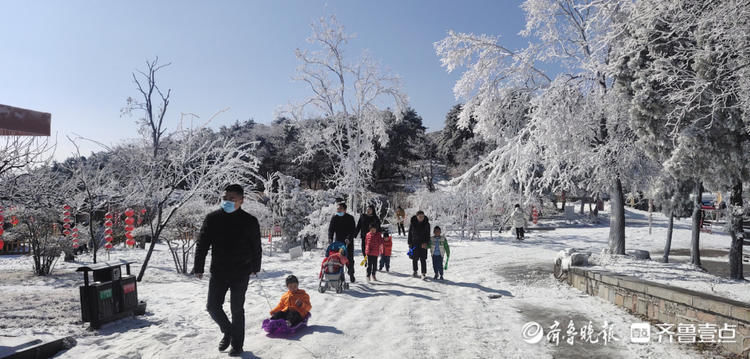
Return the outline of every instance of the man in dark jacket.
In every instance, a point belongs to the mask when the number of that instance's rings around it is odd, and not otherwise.
[[[430,239],[430,222],[421,209],[416,215],[411,218],[408,234],[408,244],[410,248],[413,248],[413,253],[412,257],[413,263],[413,276],[418,277],[417,273],[418,267],[418,262],[421,262],[421,269],[422,279],[424,279],[426,275],[426,269],[427,249]]]
[[[347,266],[351,282],[355,282],[354,273],[354,261],[353,257],[354,251],[353,244],[353,240],[356,235],[356,228],[354,218],[350,214],[346,213],[347,207],[346,203],[338,203],[337,212],[331,219],[328,230],[328,237],[329,243],[333,241],[335,236],[335,241],[346,243],[347,251],[347,257],[349,262]]]
[[[194,274],[201,280],[203,276],[206,256],[210,247],[212,256],[210,269],[211,275],[208,292],[207,309],[212,318],[220,327],[223,337],[219,344],[219,350],[223,351],[232,345],[230,356],[240,356],[243,352],[245,322],[244,309],[245,297],[250,275],[260,271],[262,254],[259,223],[255,217],[240,208],[243,202],[244,190],[240,185],[234,184],[226,187],[222,203],[222,208],[208,214],[201,227],[195,255]],[[230,322],[222,308],[227,290],[231,290],[231,305],[232,321]]]
[[[365,252],[366,242],[366,236],[369,230],[371,224],[375,224],[379,231],[380,225],[380,220],[375,213],[374,206],[371,205],[367,207],[366,213],[362,214],[359,219],[357,225],[356,229],[356,233],[360,235],[361,239],[361,249],[363,256],[366,256]]]

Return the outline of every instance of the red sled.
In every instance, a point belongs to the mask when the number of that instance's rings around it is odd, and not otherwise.
[[[265,319],[262,324],[262,328],[266,331],[268,336],[273,336],[280,337],[287,336],[291,335],[295,333],[299,330],[307,327],[307,323],[312,314],[308,313],[303,320],[299,323],[291,327],[287,325],[286,320],[282,319]]]

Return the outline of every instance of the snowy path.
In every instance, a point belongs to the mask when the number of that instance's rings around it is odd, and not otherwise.
[[[507,234],[495,241],[459,241],[450,235],[452,254],[445,282],[411,278],[411,262],[406,256],[406,243],[403,237],[395,237],[391,273],[378,273],[378,282],[364,282],[364,267],[357,266],[357,282],[345,293],[317,293],[317,275],[322,258],[320,252],[306,253],[301,260],[289,261],[287,255],[264,256],[263,271],[258,279],[251,279],[246,300],[246,357],[275,358],[554,358],[669,358],[708,357],[711,353],[699,353],[687,346],[653,343],[644,345],[629,343],[630,324],[641,320],[597,298],[593,298],[556,281],[551,275],[552,259],[562,246],[584,246],[596,250],[606,245],[606,227],[568,228],[530,234],[525,242],[516,242]],[[227,354],[216,351],[220,332],[204,310],[208,281],[185,277],[174,272],[166,248],[158,245],[152,265],[139,288],[140,298],[148,303],[147,315],[106,325],[98,331],[90,333],[80,321],[77,294],[78,277],[72,264],[61,264],[56,278],[36,278],[28,275],[28,257],[0,258],[0,288],[6,310],[0,312],[0,346],[3,336],[54,334],[76,336],[78,345],[58,357],[66,358],[224,358]],[[273,339],[265,336],[259,325],[285,290],[284,278],[292,273],[300,277],[301,287],[310,294],[313,307],[309,328],[288,339]],[[590,321],[598,334],[606,322],[614,325],[614,334],[621,340],[607,345],[576,342],[572,346],[563,341],[571,318],[577,331]],[[545,342],[530,345],[521,338],[524,323],[536,321],[547,331],[558,320],[562,331],[559,345]],[[125,250],[114,254],[140,260],[143,252]],[[645,248],[657,247],[661,239],[654,237],[650,242],[640,241]],[[674,244],[683,249],[685,233],[680,232]],[[638,235],[629,232],[630,246],[638,242]],[[428,276],[433,272],[428,258]]]
[[[246,307],[246,357],[277,358],[388,358],[392,357],[427,358],[447,357],[470,358],[586,357],[629,358],[655,357],[666,358],[702,357],[675,345],[640,345],[618,342],[608,344],[527,344],[522,340],[521,329],[526,321],[536,321],[546,328],[559,321],[565,330],[571,317],[578,328],[590,319],[598,331],[606,321],[615,324],[615,335],[626,340],[630,323],[640,320],[608,304],[556,282],[550,275],[540,257],[554,256],[554,251],[540,248],[532,236],[526,243],[515,243],[509,239],[493,242],[453,242],[452,257],[445,283],[411,278],[411,263],[405,255],[406,245],[404,239],[396,239],[391,273],[380,273],[378,282],[363,283],[363,267],[358,267],[358,281],[345,294],[318,293],[316,276],[320,259],[316,253],[306,253],[303,261],[292,262],[278,257],[265,257],[264,273],[249,285]],[[64,358],[142,358],[226,357],[215,349],[218,339],[218,330],[203,309],[208,282],[195,280],[172,281],[176,274],[152,271],[149,279],[141,285],[141,296],[148,301],[151,315],[106,326],[98,334],[80,339],[78,346],[60,356]],[[284,291],[283,278],[290,273],[296,274],[312,298],[313,316],[307,329],[289,339],[268,339],[260,328],[260,322]],[[491,299],[489,295],[498,295],[502,298]]]

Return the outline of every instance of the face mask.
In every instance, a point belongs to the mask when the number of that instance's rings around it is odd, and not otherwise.
[[[235,211],[236,210],[235,205],[235,203],[231,201],[224,200],[221,205],[222,209],[227,213],[231,213]]]
[[[336,212],[336,215],[339,216],[343,216],[344,214],[344,212]]]

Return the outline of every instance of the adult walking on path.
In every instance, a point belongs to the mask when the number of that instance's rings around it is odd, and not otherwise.
[[[353,252],[354,254],[353,240],[357,234],[354,218],[350,214],[346,213],[347,207],[345,203],[338,203],[337,212],[331,219],[328,230],[328,239],[330,244],[333,241],[341,242],[345,244],[347,248],[347,258],[349,262],[347,266],[348,271],[351,282],[355,282],[354,273],[354,261]]]
[[[359,233],[361,240],[361,248],[363,256],[367,256],[365,252],[366,246],[366,237],[370,227],[373,223],[379,232],[381,223],[379,218],[375,213],[375,208],[370,204],[367,208],[365,213],[361,215],[357,223],[356,229],[356,233]]]
[[[421,270],[422,278],[424,279],[426,275],[426,269],[427,249],[430,239],[430,226],[429,219],[425,216],[424,212],[420,210],[416,215],[411,218],[410,222],[410,226],[408,234],[408,246],[413,249],[412,262],[413,260],[413,276],[417,278],[418,262],[421,262]]]
[[[397,222],[398,234],[401,235],[406,235],[406,231],[404,225],[405,220],[406,216],[404,209],[400,206],[398,206],[396,212]]]
[[[211,249],[212,257],[210,268],[211,276],[208,289],[207,310],[212,318],[219,326],[223,335],[218,349],[222,351],[231,346],[230,356],[240,356],[243,352],[245,332],[245,322],[244,303],[250,275],[259,272],[261,267],[262,253],[259,222],[255,217],[241,209],[245,192],[240,185],[232,184],[225,188],[221,209],[212,212],[207,215],[201,227],[197,244],[193,271],[197,278],[202,279],[204,271],[205,259],[209,249]],[[230,321],[223,309],[226,293],[231,290],[230,296],[232,320]]]
[[[512,223],[516,233],[516,240],[524,240],[524,229],[527,225],[527,220],[519,204],[515,204],[514,210],[511,216]]]

